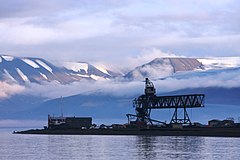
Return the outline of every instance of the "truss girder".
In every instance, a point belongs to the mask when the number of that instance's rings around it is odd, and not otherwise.
[[[187,108],[204,107],[204,101],[205,95],[203,94],[193,94],[189,95],[185,95],[167,96],[149,96],[143,95],[139,97],[140,98],[134,100],[134,106],[135,108],[152,109],[158,109],[177,108]]]

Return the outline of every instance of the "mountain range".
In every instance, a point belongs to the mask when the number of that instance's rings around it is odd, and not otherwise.
[[[234,57],[191,58],[176,57],[168,58],[156,58],[149,62],[136,67],[122,74],[110,69],[102,68],[97,67],[86,62],[64,62],[61,67],[41,58],[23,57],[17,57],[6,55],[0,55],[0,81],[11,85],[17,84],[30,90],[27,95],[25,92],[14,94],[6,98],[1,98],[0,103],[0,119],[45,119],[48,114],[53,114],[60,115],[61,105],[65,115],[78,116],[91,116],[97,119],[103,119],[107,118],[114,119],[119,119],[124,118],[126,113],[135,113],[131,106],[132,100],[142,94],[144,83],[142,83],[145,77],[149,77],[156,85],[158,91],[158,95],[173,95],[178,94],[201,93],[206,94],[206,113],[196,112],[195,116],[199,119],[216,117],[223,118],[225,112],[229,113],[225,116],[237,116],[240,110],[239,105],[240,85],[240,57]],[[81,85],[81,87],[73,86],[75,90],[79,89],[79,93],[69,94],[63,98],[55,97],[48,97],[47,91],[42,94],[30,94],[38,91],[36,88],[32,89],[28,87],[35,83],[38,86],[42,86],[42,90],[48,89],[44,87],[49,87],[48,83],[53,84],[53,90],[58,91],[59,86],[71,86],[76,83]],[[84,89],[88,87],[93,87],[84,94]],[[161,117],[166,118],[167,113]],[[68,92],[65,88],[61,91]],[[219,112],[214,111],[218,108]],[[205,118],[202,114],[206,114]],[[93,88],[96,86],[100,88]]]
[[[43,59],[39,58],[21,57],[17,57],[2,55],[0,58],[0,80],[5,81],[11,82],[15,82],[19,84],[23,84],[31,82],[35,83],[50,82],[54,82],[64,84],[70,83],[75,81],[79,81],[83,79],[92,80],[96,80],[100,78],[110,78],[116,75],[112,72],[104,72],[89,64],[90,63],[78,62],[68,62],[64,63],[65,67],[60,67],[53,64]]]
[[[146,77],[149,77],[151,79],[157,79],[166,77],[171,76],[179,72],[184,72],[198,70],[205,70],[211,67],[215,66],[215,69],[220,69],[221,64],[217,65],[215,61],[209,64],[209,59],[184,58],[157,58],[147,63],[130,70],[124,74],[119,73],[111,70],[94,66],[86,62],[64,62],[61,66],[57,66],[50,62],[41,58],[23,57],[15,57],[7,55],[0,55],[0,80],[2,81],[15,82],[19,84],[23,84],[31,82],[35,83],[52,82],[66,84],[78,81],[85,80],[113,79],[115,78],[129,80],[142,80]],[[208,62],[207,65],[201,62]],[[209,65],[212,64],[212,66]]]

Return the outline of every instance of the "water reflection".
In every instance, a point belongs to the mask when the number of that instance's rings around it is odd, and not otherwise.
[[[71,159],[80,159],[83,157],[87,158],[88,159],[92,159],[94,155],[94,150],[96,146],[94,144],[93,140],[91,136],[82,136],[84,137],[79,136],[75,136],[67,135],[69,136],[63,135],[59,135],[57,136],[48,136],[47,150],[48,156],[50,159],[56,159],[60,157],[63,157]],[[97,153],[100,154],[100,152]]]
[[[199,137],[165,137],[145,136],[138,136],[136,140],[136,147],[138,150],[138,158],[141,159],[191,159],[193,156],[197,159],[204,159],[204,154],[201,153],[204,151],[205,142],[205,138]]]
[[[198,137],[177,137],[145,136],[82,136],[78,135],[74,136],[64,136],[58,135],[54,136],[40,135],[13,135],[10,133],[0,132],[0,141],[1,145],[0,150],[1,159],[15,160],[18,159],[30,160],[35,159],[64,159],[79,160],[77,159],[86,160],[109,160],[122,159],[141,160],[161,159],[165,160],[178,159],[182,160],[195,159],[207,160],[212,159],[239,159],[240,155],[240,138],[220,138]]]
[[[197,159],[204,159],[202,152],[203,149],[205,145],[205,141],[204,138],[200,137],[168,137],[168,146],[172,153],[167,153],[166,156],[172,159],[191,159],[193,155]]]
[[[138,154],[140,160],[141,159],[156,159],[157,155],[156,142],[157,144],[157,138],[153,136],[138,136],[136,140],[136,147],[138,150],[139,156]]]

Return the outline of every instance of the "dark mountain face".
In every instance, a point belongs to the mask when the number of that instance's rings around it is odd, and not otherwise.
[[[172,66],[173,66],[174,72],[175,73],[179,71],[191,71],[195,69],[202,69],[204,68],[202,64],[203,63],[200,63],[197,59],[193,58],[169,58],[169,60]]]

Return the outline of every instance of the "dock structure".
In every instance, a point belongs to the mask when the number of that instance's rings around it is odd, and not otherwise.
[[[204,107],[204,103],[205,95],[203,94],[178,95],[170,96],[157,96],[156,94],[156,90],[152,82],[147,78],[146,77],[145,84],[145,94],[144,94],[133,100],[133,105],[135,109],[136,113],[136,115],[131,114],[127,114],[129,124],[130,123],[139,123],[152,125],[154,121],[155,122],[156,122],[164,124],[166,123],[158,120],[154,120],[150,117],[152,109],[174,109],[174,112],[171,119],[170,124],[192,124],[189,115],[187,111],[187,108],[195,108]],[[183,115],[179,115],[179,111],[182,110]]]
[[[135,109],[136,114],[127,114],[128,120],[128,124],[113,124],[109,126],[103,124],[99,126],[92,124],[92,117],[62,117],[64,116],[56,117],[48,116],[48,127],[41,129],[31,129],[31,130],[12,132],[15,134],[36,134],[59,135],[136,135],[159,136],[197,136],[220,137],[240,137],[240,123],[234,123],[234,119],[227,119],[222,121],[214,119],[209,121],[208,125],[204,125],[196,122],[192,124],[187,111],[188,108],[197,108],[204,107],[204,102],[205,94],[176,95],[172,96],[156,96],[156,90],[152,82],[151,83],[147,77],[145,83],[145,93],[137,98],[133,100],[133,105]],[[158,120],[151,119],[151,111],[157,109],[173,109],[174,111],[170,124],[167,124]],[[157,122],[161,125],[156,125]]]
[[[56,117],[48,115],[48,129],[73,129],[90,128],[92,125],[92,118],[90,117],[62,117],[64,116]]]

